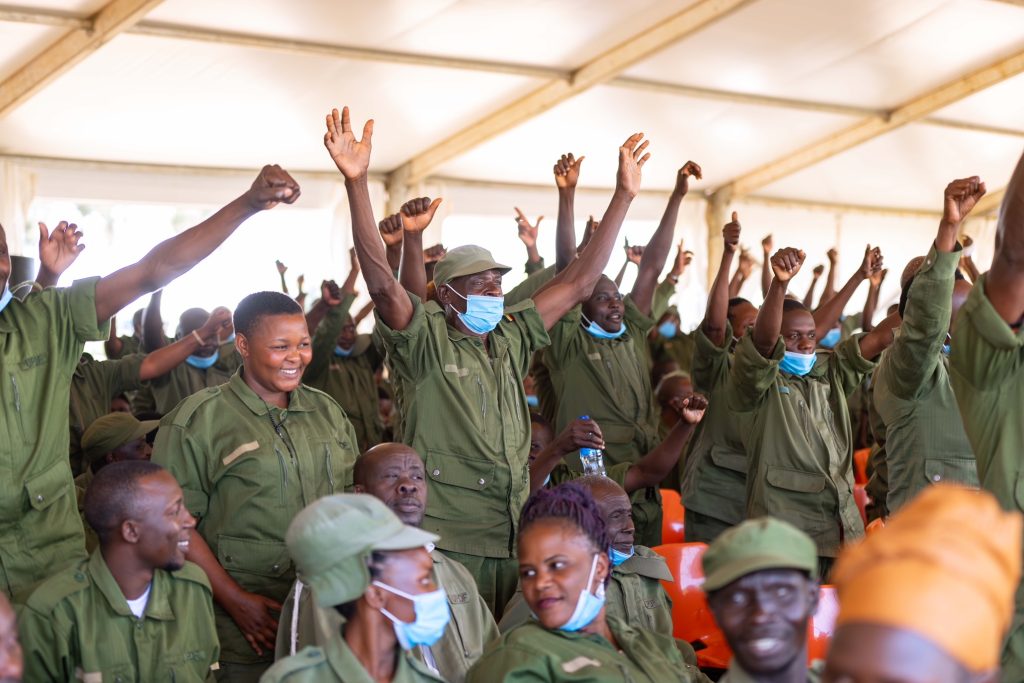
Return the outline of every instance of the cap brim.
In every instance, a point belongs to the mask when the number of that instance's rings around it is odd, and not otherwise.
[[[384,551],[397,550],[403,550],[423,547],[431,543],[436,543],[440,537],[436,535],[418,528],[403,524],[402,530],[391,536],[373,542],[372,549]]]
[[[511,267],[486,259],[479,259],[466,264],[459,268],[455,269],[450,273],[443,273],[443,280],[439,280],[436,275],[437,272],[435,268],[435,284],[439,286],[456,278],[475,274],[491,270],[499,270],[503,275],[511,271]]]
[[[136,439],[146,435],[158,428],[160,424],[160,420],[149,420],[145,421],[141,421],[139,426],[133,434],[132,439]]]
[[[721,568],[706,577],[702,587],[705,592],[709,592],[717,590],[748,574],[758,571],[773,569],[789,569],[806,572],[813,578],[817,579],[817,558],[812,564],[795,560],[790,557],[784,557],[777,555],[767,555],[763,554],[748,557]]]

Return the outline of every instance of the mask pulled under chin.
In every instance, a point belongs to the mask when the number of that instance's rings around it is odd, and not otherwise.
[[[413,622],[402,621],[383,608],[379,611],[392,622],[395,634],[400,646],[406,651],[418,646],[431,647],[441,638],[450,620],[450,609],[446,592],[442,589],[417,595],[410,594],[375,580],[373,585],[405,598],[413,602],[415,617]]]
[[[594,621],[599,614],[605,603],[605,588],[603,584],[599,585],[594,593],[589,590],[595,575],[598,556],[595,553],[587,582],[578,599],[573,613],[567,622],[560,626],[559,630],[570,632],[575,632],[579,631]]]
[[[596,338],[605,339],[619,339],[626,331],[626,323],[622,322],[618,331],[614,332],[609,332],[596,323],[588,319],[585,315],[581,314],[581,320],[588,324],[583,328],[591,335]]]
[[[4,310],[13,298],[13,295],[8,285],[5,283],[4,289],[2,294],[0,294],[0,313]]]
[[[203,357],[192,355],[186,358],[186,363],[191,366],[198,369],[208,369],[214,365],[219,358],[219,351],[215,350],[211,356]]]

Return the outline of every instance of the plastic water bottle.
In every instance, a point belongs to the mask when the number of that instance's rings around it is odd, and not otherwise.
[[[606,476],[606,470],[603,461],[603,451],[600,449],[586,448],[580,448],[579,453],[584,475],[595,475]],[[589,416],[584,415],[580,419],[584,420],[590,420]]]

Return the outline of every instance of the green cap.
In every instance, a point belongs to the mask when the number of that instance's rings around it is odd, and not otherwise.
[[[155,420],[145,421],[140,421],[129,413],[116,412],[102,416],[89,425],[82,437],[81,442],[84,458],[90,463],[112,451],[134,440],[144,436],[159,426],[159,421]]]
[[[489,251],[481,247],[473,245],[465,245],[450,250],[436,263],[433,276],[434,286],[439,287],[455,278],[495,269],[500,270],[503,274],[509,272],[512,268],[496,262]]]
[[[315,602],[324,608],[347,603],[361,596],[371,582],[368,563],[372,551],[388,551],[418,548],[437,541],[439,537],[415,527],[406,525],[380,500],[369,494],[337,494],[321,498],[305,508],[291,522],[286,535],[286,544],[296,566],[297,576],[312,588]]]
[[[817,578],[818,558],[816,545],[805,533],[784,521],[769,516],[748,520],[727,530],[712,542],[701,558],[705,580],[702,587],[706,593],[717,590],[746,575],[757,571],[769,569],[793,569],[806,572],[813,578]]]

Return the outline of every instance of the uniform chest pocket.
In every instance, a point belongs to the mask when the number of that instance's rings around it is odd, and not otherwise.
[[[320,438],[309,438],[307,441],[317,479],[317,485],[323,495],[350,490],[353,485],[352,479],[356,450],[354,445],[342,440],[332,441]]]
[[[160,669],[161,680],[177,683],[201,683],[207,680],[210,670],[210,652],[202,649],[192,649],[183,653],[173,651],[165,652],[161,658]]]
[[[617,423],[612,423],[601,419],[600,423],[601,432],[606,442],[619,445],[629,444],[633,442],[637,429],[633,425]]]
[[[58,462],[42,472],[25,481],[25,488],[30,506],[39,512],[46,509],[69,491],[73,485],[70,470],[66,462]]]
[[[274,578],[282,577],[290,571],[292,563],[284,543],[272,541],[259,541],[220,535],[217,540],[217,554],[219,563],[230,573],[241,572]]]
[[[804,493],[819,493],[824,490],[827,480],[823,474],[807,472],[775,466],[769,466],[767,473],[766,481],[774,487],[790,491]]]
[[[710,455],[712,462],[718,467],[746,474],[747,470],[747,459],[745,454],[737,452],[722,446],[714,445],[711,450]]]
[[[469,492],[482,492],[494,485],[496,466],[493,462],[481,459],[471,459],[461,455],[445,452],[428,450],[426,462],[426,474],[432,484],[428,499],[428,515],[443,519],[462,520],[475,512],[466,505],[484,502],[480,495],[475,495]],[[489,502],[496,505],[504,496],[495,495]]]
[[[973,458],[957,458],[943,459],[925,458],[924,469],[925,478],[931,483],[952,482],[977,488],[979,484],[977,475],[976,462]]]

